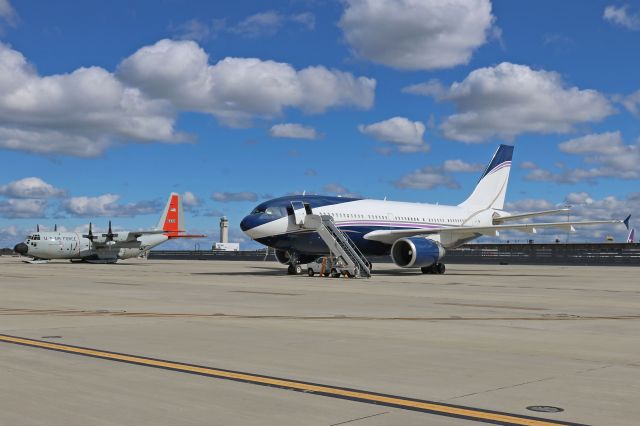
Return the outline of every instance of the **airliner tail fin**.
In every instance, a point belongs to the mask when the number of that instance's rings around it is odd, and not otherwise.
[[[482,174],[472,194],[462,203],[458,206],[474,211],[478,211],[491,208],[500,210],[503,209],[511,165],[512,158],[514,147],[509,145],[500,145],[498,149],[495,153],[491,161]]]

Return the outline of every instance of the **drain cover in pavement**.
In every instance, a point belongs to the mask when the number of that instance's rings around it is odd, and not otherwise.
[[[534,405],[536,406],[530,406],[526,407],[528,410],[538,412],[555,413],[564,411],[563,409],[558,407],[550,406]]]

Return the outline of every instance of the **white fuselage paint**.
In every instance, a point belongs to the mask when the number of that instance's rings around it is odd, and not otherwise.
[[[494,209],[472,210],[457,206],[453,206],[366,199],[313,208],[313,214],[330,215],[338,227],[354,227],[358,226],[382,229],[408,229],[445,230],[449,228],[458,228],[466,226],[491,226]],[[256,239],[301,231],[289,215],[255,227],[245,231],[250,238]],[[447,235],[433,234],[430,238],[438,240],[447,248],[454,247],[477,235],[470,231],[469,235],[456,235],[455,240],[440,240]]]
[[[92,258],[103,260],[113,260],[133,258],[168,240],[168,237],[162,234],[143,235],[131,242],[119,242],[113,246],[103,246],[96,248],[94,243],[82,234],[71,232],[36,232],[28,237],[25,243],[28,247],[28,255],[38,259],[65,259],[80,260]]]

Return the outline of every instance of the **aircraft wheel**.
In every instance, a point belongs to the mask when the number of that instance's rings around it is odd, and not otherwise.
[[[334,267],[333,270],[332,268],[330,274],[332,278],[339,278],[340,276],[340,275]]]
[[[287,271],[288,275],[295,275],[295,266],[293,265],[289,265]]]
[[[294,270],[295,275],[299,275],[302,274],[303,269],[301,265],[300,264],[296,264],[298,265],[295,265]]]
[[[433,268],[433,266],[430,266],[426,267],[421,267],[421,272],[424,274],[432,274],[434,273]]]
[[[314,272],[312,268],[308,268],[308,275],[309,277],[313,277],[314,276]]]
[[[446,270],[445,264],[441,263],[437,263],[439,264],[436,264],[434,269],[437,274],[444,274]]]

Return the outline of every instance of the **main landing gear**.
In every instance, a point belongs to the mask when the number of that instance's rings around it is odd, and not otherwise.
[[[290,254],[289,261],[289,265],[287,271],[288,275],[298,275],[302,274],[303,269],[298,256],[295,254]]]
[[[423,274],[444,274],[446,269],[445,264],[441,263],[437,263],[428,267],[422,267],[421,270]]]
[[[301,264],[297,263],[295,264],[291,264],[288,266],[287,273],[290,275],[300,275],[302,272],[302,268]]]

